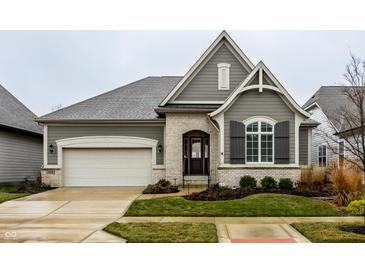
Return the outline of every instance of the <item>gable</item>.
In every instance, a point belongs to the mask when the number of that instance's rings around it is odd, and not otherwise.
[[[289,149],[290,153],[289,158],[290,163],[295,163],[295,114],[287,105],[279,94],[274,91],[264,89],[262,93],[257,89],[253,89],[240,94],[237,99],[224,114],[224,156],[225,162],[229,163],[230,159],[230,140],[229,136],[230,132],[230,121],[243,121],[255,116],[268,117],[277,121],[278,122],[285,121],[289,121]]]
[[[249,73],[248,68],[245,68],[235,55],[232,52],[228,44],[222,42],[216,51],[205,64],[201,66],[200,71],[184,86],[177,92],[177,96],[173,97],[172,101],[176,103],[180,101],[186,102],[189,101],[212,101],[223,102],[236,87],[246,78]],[[220,63],[226,63],[230,64],[229,80],[229,90],[218,90],[218,69],[217,65]]]
[[[252,63],[231,38],[226,31],[222,31],[221,33],[197,61],[189,70],[181,80],[167,96],[162,101],[159,106],[163,107],[169,103],[181,103],[204,104],[210,103],[209,98],[209,93],[214,93],[210,88],[214,90],[218,90],[218,79],[214,88],[210,77],[203,77],[201,78],[207,82],[198,81],[203,86],[208,85],[208,88],[202,88],[202,90],[208,90],[208,93],[203,93],[204,100],[194,101],[192,100],[187,102],[181,101],[174,101],[189,84],[201,70],[209,62],[216,52],[220,50],[226,53],[230,58],[235,57],[231,60],[235,63],[237,59],[247,73],[247,74],[251,72],[254,67]],[[226,77],[227,70],[221,66],[222,70],[224,73],[221,79],[222,81],[222,89],[227,87]],[[228,91],[224,92],[221,98],[227,98],[227,94],[234,89],[235,81]],[[210,102],[217,104],[221,102],[222,99],[216,99]],[[225,48],[220,49],[224,45],[230,51],[225,51]],[[221,64],[223,63],[227,66],[228,61],[224,60]],[[185,98],[189,98],[189,91],[188,93]],[[241,67],[239,73],[243,73]],[[218,78],[218,68],[216,74]],[[184,98],[185,94],[179,99]],[[228,68],[232,65],[228,64]],[[195,91],[193,87],[191,91]],[[196,93],[190,93],[190,95],[195,94]],[[236,75],[232,78],[235,79]],[[197,96],[201,98],[201,95]],[[244,75],[248,76],[244,73]],[[199,86],[198,90],[200,90]]]

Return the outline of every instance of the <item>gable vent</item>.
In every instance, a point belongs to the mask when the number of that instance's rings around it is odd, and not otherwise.
[[[219,63],[218,65],[217,63],[218,71],[218,90],[229,90],[230,74],[230,67],[231,65],[227,63]]]

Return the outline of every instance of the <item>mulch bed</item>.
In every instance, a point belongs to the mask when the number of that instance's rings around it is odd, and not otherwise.
[[[365,224],[362,226],[345,226],[341,227],[341,230],[347,232],[351,232],[353,233],[365,235]]]
[[[195,192],[188,195],[184,196],[187,200],[206,201],[230,200],[243,198],[253,194],[264,193],[287,194],[308,197],[326,197],[330,198],[333,194],[328,192],[323,191],[300,191],[297,189],[288,190],[286,189],[275,189],[251,188],[238,188],[234,189],[227,187],[219,187],[218,184],[210,187],[206,190],[199,192]]]

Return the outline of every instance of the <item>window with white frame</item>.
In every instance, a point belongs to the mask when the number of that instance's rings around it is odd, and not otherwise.
[[[273,163],[274,156],[273,153],[273,142],[274,138],[273,129],[273,125],[267,121],[262,121],[253,121],[246,125],[246,159],[247,163]]]
[[[326,166],[327,162],[327,149],[326,145],[320,145],[318,148],[318,162],[319,166],[324,167]]]
[[[230,67],[231,65],[227,63],[219,63],[218,65],[217,63],[218,71],[218,90],[229,90],[230,86],[229,87],[230,77]]]

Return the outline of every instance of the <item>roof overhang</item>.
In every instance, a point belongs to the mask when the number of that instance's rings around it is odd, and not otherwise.
[[[197,113],[208,113],[216,109],[217,108],[172,108],[174,107],[168,108],[159,107],[154,110],[158,113],[174,113],[178,112],[185,113],[187,112],[192,113],[192,112]]]
[[[106,120],[98,119],[36,119],[37,122],[43,124],[162,124],[166,123],[164,118],[160,118],[158,119],[143,120],[129,119],[104,119]]]
[[[242,93],[249,90],[259,90],[259,92],[263,92],[265,89],[274,91],[278,93],[284,100],[284,101],[288,106],[304,116],[305,117],[309,118],[310,114],[298,105],[298,104],[275,77],[261,60],[256,67],[252,71],[244,81],[238,86],[218,109],[213,112],[209,114],[212,118],[223,112],[227,110],[235,101],[239,96]],[[274,85],[268,85],[263,83],[263,76],[264,72]],[[259,83],[251,85],[250,83],[254,78],[257,73],[259,76]]]
[[[169,101],[180,89],[191,77],[193,74],[199,67],[207,58],[216,47],[222,40],[226,39],[227,43],[233,48],[243,62],[245,62],[248,66],[251,71],[254,67],[253,63],[249,60],[249,59],[242,51],[238,46],[228,34],[226,31],[222,31],[220,34],[204,53],[198,60],[190,69],[180,81],[173,89],[164,99],[160,104],[160,106],[165,106]]]
[[[39,137],[43,136],[43,133],[40,133],[23,129],[18,128],[6,125],[0,124],[0,129],[2,129],[6,131],[20,134],[24,134],[26,135]]]

